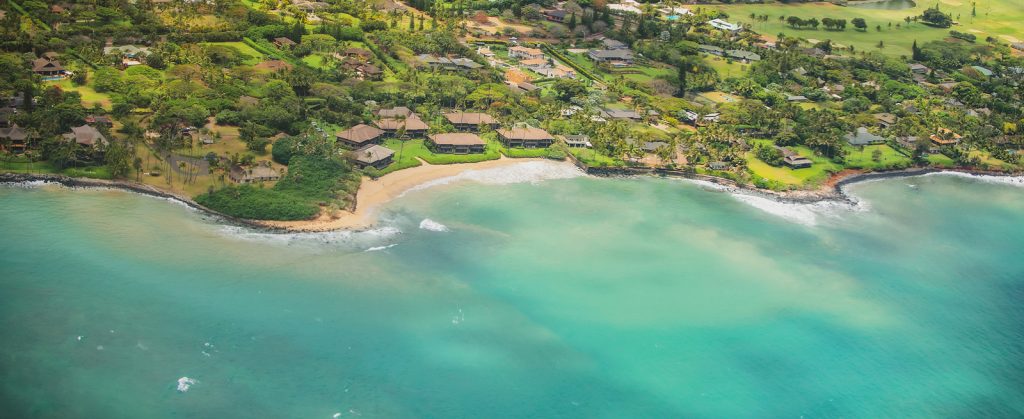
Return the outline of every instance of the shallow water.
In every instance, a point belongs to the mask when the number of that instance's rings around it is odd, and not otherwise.
[[[115,191],[0,187],[0,398],[5,417],[476,417],[882,417],[889,416],[1018,417],[1024,414],[1024,187],[1001,180],[938,175],[868,182],[849,187],[859,204],[782,204],[685,181],[658,179],[600,179],[559,175],[560,179],[498,185],[459,181],[413,192],[390,204],[381,228],[361,233],[267,234],[229,226],[169,201]],[[476,182],[506,183],[495,173]]]

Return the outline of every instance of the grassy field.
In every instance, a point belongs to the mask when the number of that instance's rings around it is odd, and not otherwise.
[[[705,55],[704,62],[706,63],[718,73],[722,80],[731,77],[741,77],[747,73],[748,65],[735,61],[730,62],[725,58],[713,55]]]
[[[949,168],[955,166],[955,162],[951,158],[941,154],[933,154],[927,156],[927,160],[931,165],[939,167]]]
[[[328,69],[331,67],[326,64],[327,60],[323,55],[317,54],[311,54],[303,57],[301,61],[305,63],[311,67],[321,69]]]
[[[906,24],[903,19],[908,16],[920,15],[926,8],[934,6],[937,1],[918,1],[916,7],[899,10],[892,10],[837,6],[830,3],[780,4],[776,3],[704,6],[728,13],[730,21],[751,24],[754,31],[773,38],[780,33],[801,38],[821,40],[830,39],[836,43],[844,45],[853,45],[857,51],[879,50],[876,46],[882,40],[886,46],[879,51],[892,56],[909,55],[912,42],[917,39],[919,45],[928,41],[944,39],[948,36],[949,30],[930,27],[919,23]],[[1019,0],[977,0],[977,16],[971,16],[972,1],[963,0],[937,0],[941,11],[952,14],[953,19],[961,23],[950,29],[973,33],[981,40],[988,36],[994,36],[1008,43],[1024,39],[1024,32],[1018,24],[1024,20],[1024,9]],[[797,16],[805,19],[830,17],[851,20],[858,17],[866,20],[868,31],[861,32],[848,25],[846,31],[827,31],[820,27],[816,30],[808,29],[795,29],[787,25],[779,16]],[[751,13],[758,15],[769,15],[767,22],[758,22],[750,18]],[[882,31],[876,31],[876,25],[881,25]]]
[[[980,159],[982,163],[994,168],[1012,169],[1016,168],[1013,165],[1002,160],[996,158],[992,156],[990,152],[977,150],[973,150],[968,153],[971,158],[976,157]]]
[[[232,47],[238,50],[240,53],[250,57],[242,61],[247,65],[254,65],[264,60],[264,54],[260,52],[248,45],[242,42],[210,42],[206,45],[218,45]]]
[[[83,106],[87,108],[91,108],[98,103],[103,108],[107,110],[111,110],[112,104],[109,94],[96,92],[90,85],[74,86],[68,78],[63,80],[52,82],[44,82],[44,86],[49,86],[53,85],[58,86],[63,90],[68,91],[76,91],[81,95]]]
[[[626,164],[623,161],[604,155],[595,151],[595,150],[583,148],[573,148],[569,150],[577,159],[589,166],[596,167],[612,167],[623,166]]]
[[[847,145],[846,166],[852,168],[869,169],[876,170],[893,168],[899,165],[908,165],[912,162],[910,158],[901,154],[889,146],[884,145],[871,145],[860,148]],[[877,162],[873,160],[873,153],[877,150],[881,152],[880,160]]]
[[[789,149],[812,160],[813,164],[810,168],[795,169],[771,166],[755,157],[753,152],[746,153],[747,165],[751,172],[770,181],[774,181],[790,187],[799,187],[817,184],[827,179],[831,173],[840,171],[842,167],[825,157],[815,155],[814,151],[802,146],[790,146]]]

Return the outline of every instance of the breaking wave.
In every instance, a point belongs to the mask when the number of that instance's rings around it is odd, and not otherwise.
[[[185,392],[189,391],[190,387],[195,384],[196,384],[196,380],[192,379],[188,377],[182,377],[177,380],[177,391],[181,392]]]
[[[459,181],[471,181],[483,184],[494,185],[502,185],[518,183],[538,183],[545,180],[566,179],[585,176],[584,172],[575,166],[568,163],[549,161],[527,161],[506,166],[486,169],[475,169],[467,170],[456,175],[430,181],[416,186],[404,192],[400,196],[410,192],[426,189],[437,186],[450,184]]]
[[[372,252],[385,250],[391,248],[398,245],[397,244],[396,242],[395,244],[391,244],[382,246],[376,246],[368,248],[363,252]]]
[[[219,233],[237,240],[250,241],[282,246],[289,246],[332,247],[353,250],[360,250],[371,249],[375,247],[386,246],[385,242],[401,234],[401,230],[392,226],[386,226],[363,231],[338,230],[323,232],[306,232],[280,233],[261,231],[242,226],[226,225],[221,225],[217,227]]]
[[[425,230],[439,232],[444,232],[449,231],[448,227],[442,224],[428,218],[422,220],[419,225],[419,228]]]
[[[961,172],[945,171],[943,172],[936,172],[927,174],[923,176],[950,176],[978,181],[986,183],[1008,185],[1019,187],[1024,187],[1024,176],[1004,176],[984,175],[967,173]]]
[[[829,200],[810,203],[786,202],[772,198],[742,193],[732,193],[731,195],[734,199],[772,215],[806,226],[815,226],[824,218],[837,218],[846,213],[867,211],[870,207],[864,202],[856,199],[852,202],[833,201]]]

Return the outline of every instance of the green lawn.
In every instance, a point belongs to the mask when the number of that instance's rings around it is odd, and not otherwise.
[[[15,173],[46,174],[63,174],[72,177],[81,177],[101,179],[110,179],[112,178],[106,166],[99,166],[77,167],[68,168],[62,171],[56,168],[48,162],[44,161],[30,163],[24,162],[0,162],[0,172]]]
[[[81,96],[83,107],[90,108],[97,104],[107,110],[112,109],[112,102],[108,94],[98,92],[88,85],[78,86],[73,85],[67,78],[62,80],[53,82],[44,82],[44,86],[56,85],[65,91],[77,91]]]
[[[822,156],[818,156],[809,148],[802,146],[790,146],[789,149],[812,160],[813,164],[810,168],[795,169],[771,166],[755,157],[753,152],[746,153],[747,166],[753,174],[780,184],[785,187],[804,187],[814,185],[824,181],[833,173],[840,171],[843,167]],[[759,142],[770,143],[763,140],[753,140],[754,144]]]
[[[978,150],[973,150],[969,152],[969,157],[976,157],[980,159],[982,163],[989,166],[989,167],[1007,169],[1015,169],[1014,165],[993,157],[990,152]]]
[[[947,168],[955,167],[955,161],[949,157],[942,154],[931,154],[926,157],[926,160],[933,166]]]
[[[592,149],[580,148],[573,148],[569,150],[578,160],[591,167],[616,167],[625,165],[624,161],[608,156],[604,155]]]
[[[748,65],[737,61],[731,61],[719,56],[711,55],[706,55],[704,62],[706,63],[718,73],[722,80],[731,77],[741,77],[747,73]]]
[[[264,54],[260,52],[248,45],[242,42],[210,42],[204,44],[211,45],[218,45],[232,47],[238,50],[240,53],[250,57],[242,61],[247,65],[254,65],[264,60]]]
[[[909,166],[911,162],[910,158],[901,154],[889,146],[884,145],[872,145],[861,147],[846,146],[846,153],[845,166],[852,168],[878,170]],[[879,162],[874,161],[873,156],[874,151],[878,149],[881,153]]]
[[[420,159],[434,165],[480,162],[481,161],[500,159],[500,145],[492,140],[487,140],[487,145],[484,153],[478,154],[435,154],[427,147],[425,139],[418,139],[402,141],[395,139],[386,139],[382,145],[395,151],[394,162],[383,170],[368,171],[371,175],[379,176],[396,171],[421,165]]]
[[[328,69],[331,67],[326,64],[327,60],[323,55],[317,54],[311,54],[304,57],[300,60],[313,68],[324,69]]]
[[[880,51],[891,56],[909,55],[912,42],[917,39],[919,45],[928,41],[944,39],[948,36],[949,29],[934,28],[918,23],[907,24],[903,19],[908,16],[920,15],[925,9],[938,3],[943,12],[951,14],[960,24],[953,27],[958,31],[974,33],[981,41],[987,36],[994,36],[1006,42],[1015,39],[1024,40],[1024,31],[1020,30],[1019,22],[1024,21],[1024,9],[1019,0],[977,0],[977,17],[971,17],[972,2],[964,0],[938,0],[934,1],[917,1],[914,8],[898,10],[872,9],[859,7],[844,7],[826,3],[781,4],[777,3],[721,5],[710,5],[705,7],[722,11],[730,15],[728,21],[751,24],[754,31],[774,38],[779,33],[806,39],[831,40],[842,45],[853,45],[857,51],[880,50],[876,47],[880,40],[886,44]],[[803,18],[845,18],[848,22],[855,18],[864,18],[868,26],[867,31],[861,33],[848,24],[846,31],[827,31],[820,27],[816,30],[791,28],[778,18],[782,16],[795,16]],[[758,22],[748,16],[752,14],[769,16],[767,22]],[[875,30],[876,25],[881,25],[882,31]]]

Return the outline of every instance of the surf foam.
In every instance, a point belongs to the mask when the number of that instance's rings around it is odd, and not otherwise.
[[[822,201],[810,203],[787,202],[751,194],[737,193],[730,194],[734,199],[770,214],[806,226],[815,226],[824,217],[837,218],[845,213],[864,211],[868,209],[867,204],[862,201],[854,199],[854,203],[834,201]]]
[[[192,385],[196,384],[196,380],[192,379],[188,377],[182,377],[177,380],[177,392],[188,392]]]
[[[483,184],[494,185],[502,185],[520,183],[539,183],[546,180],[566,179],[585,176],[584,172],[575,166],[564,162],[544,161],[527,161],[496,168],[467,170],[456,175],[430,181],[411,188],[401,194],[402,197],[407,193],[437,186],[445,185],[460,181],[471,181]]]
[[[929,173],[923,176],[950,176],[973,180],[986,183],[1009,185],[1019,187],[1024,187],[1024,176],[1003,176],[983,175],[960,172],[945,171],[947,172],[939,172]]]
[[[445,232],[450,231],[448,227],[442,224],[432,220],[428,218],[424,218],[419,224],[419,228],[425,230],[439,232]]]

